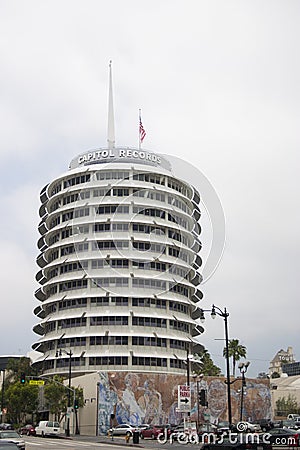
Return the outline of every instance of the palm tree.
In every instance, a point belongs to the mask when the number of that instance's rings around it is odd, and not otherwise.
[[[238,339],[230,339],[228,345],[228,355],[229,359],[231,356],[232,360],[232,376],[235,377],[235,372],[236,362],[240,360],[241,358],[245,358],[246,356],[247,351],[245,346],[241,344],[240,344]],[[226,357],[226,348],[224,348],[223,352],[223,356]]]

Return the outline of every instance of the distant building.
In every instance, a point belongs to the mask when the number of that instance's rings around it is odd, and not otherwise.
[[[278,351],[274,358],[271,360],[269,370],[269,375],[272,377],[273,374],[278,373],[280,376],[283,372],[282,366],[285,365],[292,363],[295,363],[295,361],[292,347],[288,347],[286,351],[282,349]]]
[[[288,375],[289,376],[293,376],[300,375],[300,362],[294,362],[292,363],[282,364],[282,371],[283,373]]]

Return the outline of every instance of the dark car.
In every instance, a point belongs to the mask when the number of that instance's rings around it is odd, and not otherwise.
[[[260,427],[263,432],[270,430],[275,427],[271,419],[260,419],[255,422],[260,426]]]
[[[19,433],[22,435],[24,435],[31,436],[29,435],[35,436],[36,434],[35,427],[31,424],[27,424],[19,429]]]
[[[12,430],[1,430],[0,433],[0,443],[2,440],[5,441],[11,442],[16,444],[19,450],[25,450],[25,442],[17,432]]]
[[[274,428],[270,430],[267,432],[271,435],[270,440],[270,441],[273,446],[290,447],[298,447],[299,445],[299,433],[296,431],[291,429],[279,428]]]
[[[8,423],[1,423],[0,426],[0,430],[12,430],[14,429],[12,424]]]
[[[166,433],[166,436],[169,437],[171,433],[171,429],[168,427],[161,425],[148,425],[148,426],[140,431],[140,436],[142,439],[146,438],[157,439],[158,435],[162,433]]]

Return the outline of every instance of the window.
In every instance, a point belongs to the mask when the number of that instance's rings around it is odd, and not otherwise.
[[[93,282],[94,287],[112,287],[110,286],[119,287],[128,287],[128,279],[126,278],[97,278],[92,280]]]
[[[167,359],[165,358],[144,357],[134,357],[133,355],[132,360],[132,365],[141,366],[161,367],[166,367],[167,365]]]
[[[161,289],[166,289],[166,281],[157,280],[153,279],[139,279],[133,278],[132,281],[132,286],[136,288],[141,288],[146,289],[144,288]]]
[[[118,316],[114,317],[108,316],[98,316],[94,317],[90,317],[90,326],[100,326],[104,325],[109,326],[117,326],[128,325],[128,317],[124,316]]]
[[[68,188],[68,187],[84,183],[89,182],[90,180],[91,175],[89,174],[85,174],[87,175],[76,176],[64,181],[64,188]]]
[[[110,223],[96,223],[98,224],[94,224],[93,229],[94,232],[103,232],[110,231]]]
[[[128,214],[129,212],[129,206],[127,205],[107,205],[105,206],[100,206],[95,208],[95,213],[99,215],[104,214],[111,214],[115,213],[122,214]]]
[[[134,317],[136,316],[132,317],[132,325],[134,326],[147,327],[151,327],[166,328],[166,319],[155,318],[145,317]]]
[[[67,319],[59,320],[58,323],[58,328],[61,329],[79,327],[85,327],[86,325],[86,318],[84,317],[80,317],[78,318]]]
[[[116,180],[129,179],[129,172],[125,171],[115,171],[111,172],[107,171],[101,171],[96,173],[97,180]]]
[[[76,218],[80,217],[84,217],[89,216],[89,208],[79,208],[81,209],[76,209],[75,212],[74,217]]]
[[[120,356],[121,357],[114,356],[116,357],[109,356],[111,357],[90,357],[89,360],[89,365],[91,366],[95,365],[99,366],[114,365],[127,366],[128,364],[128,357]]]
[[[86,279],[82,280],[75,280],[69,281],[62,283],[59,284],[59,292],[62,292],[70,290],[83,289],[87,288],[87,284],[88,280],[84,280]]]
[[[106,250],[119,248],[120,249],[128,249],[129,247],[129,242],[127,241],[94,241],[92,250],[96,251],[97,250]]]
[[[144,215],[146,216],[157,217],[164,219],[166,214],[165,211],[159,209],[153,208],[146,208],[142,206],[133,206],[133,213]]]
[[[59,310],[69,309],[78,308],[82,308],[87,306],[87,299],[85,298],[75,298],[77,299],[73,299],[63,300],[59,302]]]
[[[133,175],[133,179],[139,181],[147,182],[157,184],[164,185],[165,183],[165,178],[162,176],[157,175],[149,173],[136,173]]]

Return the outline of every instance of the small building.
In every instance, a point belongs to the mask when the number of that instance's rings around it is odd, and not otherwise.
[[[271,360],[269,370],[269,375],[272,379],[272,375],[276,373],[280,376],[283,372],[282,367],[283,364],[292,363],[296,362],[295,361],[295,360],[293,352],[293,347],[289,346],[286,351],[282,349],[278,351],[273,359]]]

